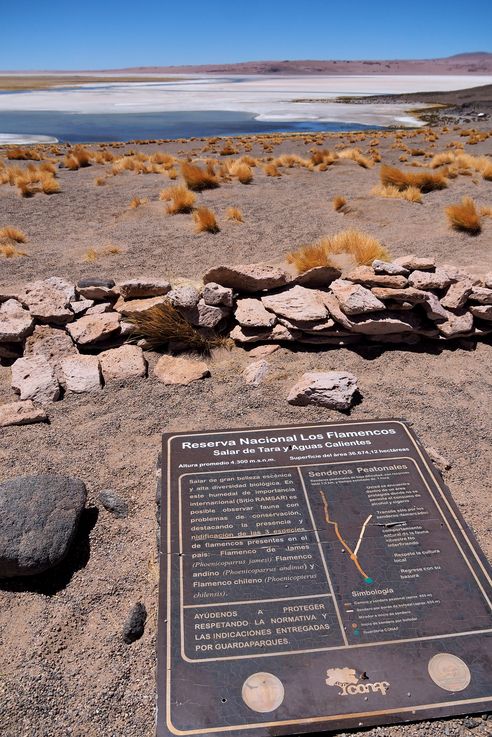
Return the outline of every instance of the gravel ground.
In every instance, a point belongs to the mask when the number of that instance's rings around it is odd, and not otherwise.
[[[268,358],[272,368],[264,384],[255,389],[243,385],[239,374],[249,361],[246,351],[219,352],[210,359],[211,377],[184,388],[160,385],[151,374],[158,355],[149,352],[150,377],[103,389],[95,401],[87,396],[69,396],[49,408],[50,424],[4,429],[0,439],[0,480],[33,473],[69,474],[83,479],[89,490],[88,507],[76,545],[61,571],[41,579],[4,585],[0,591],[0,735],[6,737],[150,737],[154,731],[157,568],[155,538],[155,465],[162,432],[337,420],[340,414],[321,408],[292,407],[285,402],[288,390],[305,370],[347,370],[357,375],[363,400],[351,411],[351,419],[401,417],[410,421],[421,440],[453,461],[445,481],[488,558],[492,559],[491,470],[490,458],[492,381],[490,371],[492,352],[489,340],[474,347],[459,342],[441,350],[434,346],[381,351],[378,347],[320,351],[280,349]],[[278,180],[258,173],[250,186],[230,182],[199,197],[221,215],[229,204],[240,206],[246,219],[243,225],[224,221],[221,233],[195,235],[190,216],[167,217],[157,194],[168,181],[161,175],[137,176],[130,173],[113,178],[103,187],[93,186],[103,167],[60,173],[62,194],[22,200],[7,186],[0,187],[0,223],[22,228],[29,235],[25,259],[0,260],[0,286],[56,274],[74,279],[89,275],[129,277],[141,274],[198,279],[208,265],[280,258],[286,250],[343,227],[359,227],[381,237],[396,256],[413,251],[481,273],[492,270],[492,219],[486,219],[482,234],[474,238],[448,230],[442,207],[471,192],[480,204],[492,204],[492,183],[463,176],[451,181],[449,189],[425,195],[423,205],[373,198],[368,192],[378,179],[378,167],[366,171],[350,161],[318,174],[293,168]],[[351,733],[395,737],[491,735],[492,726],[480,716],[381,728]],[[121,627],[136,601],[145,602],[149,615],[144,637],[130,646],[123,642]],[[98,502],[97,493],[110,487],[127,501],[131,510],[127,519],[116,519]],[[87,247],[99,248],[111,241],[122,246],[125,252],[88,264],[82,260]],[[12,401],[9,366],[0,366],[0,402]],[[348,215],[335,214],[329,202],[334,193],[346,196],[354,210]],[[379,146],[385,162],[396,162],[400,151],[391,148],[393,136]],[[303,143],[284,142],[274,152],[307,150]],[[131,211],[127,204],[134,195],[149,198],[149,203]],[[444,134],[434,150],[442,150],[458,133]],[[470,153],[484,154],[491,146],[486,142],[470,147]],[[186,147],[198,150],[202,144],[193,141]]]

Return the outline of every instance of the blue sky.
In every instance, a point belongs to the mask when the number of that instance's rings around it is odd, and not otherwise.
[[[261,59],[331,59],[422,58],[445,56],[466,51],[492,51],[492,0],[481,0],[468,4],[452,0],[419,0],[384,2],[325,0],[192,0],[71,0],[25,1],[4,0],[0,14],[2,30],[0,48],[0,69],[95,69],[145,65],[221,63]]]

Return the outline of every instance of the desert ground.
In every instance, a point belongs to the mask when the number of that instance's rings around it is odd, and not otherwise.
[[[241,346],[208,357],[211,377],[185,386],[162,385],[151,373],[159,354],[148,350],[149,376],[102,390],[94,402],[89,395],[68,394],[48,407],[49,423],[0,429],[0,480],[35,473],[70,475],[84,480],[89,492],[88,508],[76,544],[61,570],[34,580],[2,582],[0,593],[0,734],[9,737],[152,737],[155,717],[155,659],[158,573],[156,542],[155,470],[162,432],[340,420],[340,413],[319,407],[291,407],[285,399],[291,386],[306,370],[346,370],[356,374],[363,399],[350,411],[350,418],[406,418],[426,446],[432,446],[452,463],[444,479],[488,558],[492,559],[492,530],[490,442],[492,435],[491,340],[456,340],[443,347],[424,342],[415,347],[377,345],[327,349],[282,347],[267,358],[272,369],[260,387],[245,387],[240,374],[251,359]],[[56,275],[72,280],[96,276],[120,280],[143,275],[166,278],[173,284],[199,283],[206,268],[221,264],[283,261],[287,253],[329,234],[353,227],[378,238],[395,257],[410,253],[436,258],[437,264],[454,264],[477,276],[492,271],[492,177],[485,178],[484,156],[492,162],[492,146],[486,128],[464,131],[461,125],[418,130],[260,137],[88,146],[90,165],[71,170],[65,167],[67,146],[37,147],[42,159],[53,161],[60,192],[22,196],[18,185],[0,184],[0,228],[11,226],[22,230],[27,240],[0,254],[0,289],[12,289],[31,280]],[[215,212],[220,232],[197,232],[193,214],[167,214],[168,202],[159,198],[161,191],[180,182],[180,162],[186,158],[221,169],[220,186],[197,194],[197,204]],[[431,169],[439,173],[446,165],[447,187],[422,194],[421,203],[374,194],[383,164],[418,173],[443,151],[480,157],[483,169],[452,163]],[[354,735],[393,737],[491,735],[491,721],[480,715],[372,729]],[[472,197],[481,216],[481,232],[475,235],[452,228],[444,209],[465,197]],[[122,639],[122,623],[137,600],[145,603],[149,616],[143,638],[128,646]],[[127,501],[131,511],[126,519],[116,519],[98,502],[99,491],[110,488]],[[226,172],[227,162],[246,155],[255,159],[249,184]],[[0,403],[13,401],[9,361],[0,366]],[[321,170],[313,151],[355,149],[361,154],[345,154]],[[149,173],[156,152],[164,152],[180,160]],[[38,165],[39,161],[9,160],[6,148],[0,154],[4,167]],[[229,206],[241,209],[243,223],[226,218]],[[346,205],[337,212],[331,202],[336,195],[346,198]],[[280,176],[268,176],[263,167],[276,162]],[[116,158],[101,164],[105,150]],[[134,164],[117,165],[118,156]],[[299,157],[290,166],[286,154]]]

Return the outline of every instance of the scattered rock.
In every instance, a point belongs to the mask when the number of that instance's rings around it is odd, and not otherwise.
[[[194,381],[210,376],[210,372],[207,365],[204,361],[193,360],[188,358],[169,356],[171,355],[163,355],[158,361],[154,369],[154,373],[158,380],[165,384],[178,384],[187,385]]]
[[[256,347],[252,349],[248,352],[248,358],[262,358],[266,356],[270,355],[279,349],[281,345],[275,344],[267,344],[265,345],[261,345]]]
[[[225,287],[213,282],[205,284],[203,291],[203,299],[206,305],[216,306],[221,305],[228,307],[233,307],[233,293],[232,289]]]
[[[124,316],[127,316],[134,313],[143,314],[157,305],[164,304],[166,301],[166,297],[162,296],[142,299],[135,299],[126,301],[119,299],[114,308],[117,312]]]
[[[370,290],[362,286],[343,279],[338,279],[331,284],[331,290],[336,297],[340,305],[341,310],[348,315],[354,315],[384,310],[385,306]]]
[[[492,305],[471,305],[470,310],[471,314],[483,320],[492,321]]]
[[[374,269],[368,266],[359,266],[346,276],[346,280],[369,287],[403,288],[407,286],[407,278],[401,275],[377,274]]]
[[[267,361],[261,359],[248,365],[243,372],[242,376],[246,384],[256,387],[262,382],[269,370],[269,365]]]
[[[401,302],[406,302],[412,304],[424,303],[428,298],[428,292],[410,287],[399,289],[376,287],[371,290],[378,299],[385,300],[389,300]]]
[[[412,286],[418,289],[428,290],[431,289],[446,289],[451,283],[451,279],[446,272],[441,269],[437,269],[433,272],[429,272],[421,270],[412,271],[408,279],[408,283]]]
[[[60,476],[40,475],[12,479],[0,484],[0,577],[28,576],[41,573],[56,566],[65,558],[75,535],[80,517],[86,501],[86,488],[81,480]]]
[[[66,326],[71,338],[79,345],[84,346],[91,346],[100,342],[119,331],[120,327],[120,315],[114,312],[85,316]]]
[[[351,330],[352,324],[350,320],[341,309],[338,299],[331,293],[325,293],[321,292],[320,294],[324,304],[327,308],[331,316],[336,322],[349,331]]]
[[[60,363],[63,358],[72,355],[78,355],[78,351],[70,337],[63,329],[55,328],[45,325],[38,325],[26,341],[24,353],[24,357],[30,357],[36,355],[44,356],[54,367],[57,378],[59,378]]]
[[[439,299],[435,294],[431,292],[427,292],[427,300],[423,303],[423,307],[426,312],[428,318],[433,321],[443,320],[447,320],[449,314],[445,308],[442,305]]]
[[[483,279],[483,283],[484,287],[492,289],[492,272],[490,272],[485,275]]]
[[[414,254],[412,254],[394,259],[394,263],[409,270],[430,271],[434,270],[435,266],[435,259],[424,257],[418,257]]]
[[[441,299],[441,303],[444,308],[454,310],[458,310],[464,307],[468,298],[472,291],[473,287],[471,280],[461,280],[450,285],[445,296]]]
[[[230,336],[233,340],[242,343],[246,343],[265,342],[270,341],[274,342],[283,341],[288,341],[290,342],[294,340],[292,333],[285,326],[277,324],[271,328],[257,328],[251,327],[249,328],[238,325],[231,331]]]
[[[358,389],[356,377],[351,373],[339,371],[331,371],[329,372],[306,372],[291,390],[287,399],[290,404],[303,406],[311,404],[338,410],[348,410],[353,402],[354,395]]]
[[[60,277],[50,277],[27,284],[19,296],[20,301],[28,308],[31,314],[38,322],[46,324],[64,325],[73,320],[75,316],[70,308],[71,301],[75,301],[75,291],[73,285]]]
[[[95,304],[86,310],[85,313],[87,315],[102,314],[113,310],[113,305],[108,302],[100,302]]]
[[[6,404],[0,405],[0,427],[4,427],[18,425],[33,424],[39,422],[46,422],[48,418],[44,409],[35,405],[30,399],[24,401],[14,402]]]
[[[81,279],[77,283],[77,289],[86,288],[93,286],[96,287],[103,287],[108,289],[112,289],[115,285],[115,281],[112,279],[107,279],[96,277],[90,277]]]
[[[126,518],[128,514],[128,503],[118,495],[111,489],[104,489],[98,494],[98,498],[105,509],[111,513],[117,518]]]
[[[395,275],[408,276],[411,270],[396,262],[387,262],[380,260],[374,260],[372,264],[373,269],[376,274],[382,274]]]
[[[190,310],[196,307],[200,299],[200,294],[196,288],[191,286],[185,286],[181,287],[178,287],[170,291],[167,296],[168,301],[177,309],[183,308],[184,309]]]
[[[215,306],[207,305],[202,298],[194,308],[189,309],[179,308],[179,311],[184,318],[194,326],[208,328],[212,329],[218,326],[220,322],[230,314],[230,308],[223,306]]]
[[[474,286],[469,297],[470,301],[478,303],[482,305],[492,305],[492,289],[482,287]]]
[[[101,389],[101,384],[99,360],[97,356],[79,354],[78,356],[64,358],[61,362],[62,380],[62,385],[69,391],[76,393],[84,393]]]
[[[440,334],[441,334],[447,338],[451,338],[458,337],[469,332],[473,329],[473,317],[469,312],[465,312],[456,314],[448,311],[448,319],[445,321],[437,325]]]
[[[293,285],[297,284],[299,285],[316,289],[326,287],[333,281],[341,276],[341,272],[338,268],[327,266],[317,266],[319,267],[314,267],[295,277],[290,283]]]
[[[132,608],[124,625],[123,632],[123,638],[125,643],[130,644],[141,638],[144,633],[145,625],[147,617],[147,613],[144,603],[138,602]]]
[[[356,315],[351,318],[351,328],[352,332],[368,335],[385,335],[393,333],[404,333],[413,332],[420,329],[422,326],[421,322],[413,312],[390,312],[388,309],[386,312],[376,313],[372,313],[368,316],[364,315]]]
[[[255,292],[282,286],[287,284],[290,280],[289,274],[282,267],[264,263],[256,263],[258,264],[238,265],[233,267],[227,266],[218,266],[208,271],[203,278],[204,283],[210,282],[214,282],[226,287],[240,291],[247,292]]]
[[[252,298],[238,299],[235,311],[235,317],[238,323],[244,327],[272,327],[276,323],[276,319],[275,315],[268,311],[264,306],[261,300]]]
[[[0,342],[20,342],[31,333],[34,327],[34,321],[29,311],[25,309],[17,300],[10,299],[0,304]]]
[[[441,474],[452,467],[452,463],[445,457],[441,454],[434,448],[429,446],[429,447],[424,448],[435,466],[437,467]]]
[[[70,303],[70,308],[76,317],[80,317],[90,308],[94,306],[94,300],[83,299]]]
[[[11,383],[12,387],[20,396],[20,400],[32,400],[42,404],[55,401],[59,398],[60,394],[59,382],[56,378],[53,367],[44,356],[38,355],[26,358],[20,358],[15,361],[11,367],[12,379]]]
[[[125,344],[123,346],[105,351],[99,354],[99,359],[104,381],[108,382],[112,380],[124,380],[135,377],[142,377],[146,376],[147,364],[143,354],[142,348],[136,345]]]
[[[285,318],[298,321],[309,322],[317,321],[328,317],[328,311],[320,296],[320,292],[297,285],[280,293],[272,295],[265,296],[261,298],[262,304],[270,311]]]
[[[144,277],[135,279],[127,280],[118,285],[118,290],[121,296],[125,299],[135,299],[162,296],[167,294],[171,289],[170,283],[166,280],[160,279],[150,280]]]
[[[95,300],[105,300],[103,299],[114,300],[117,296],[117,290],[114,290],[115,284],[114,280],[110,279],[96,278],[86,278],[78,281],[76,286],[78,295],[79,295],[86,299]]]

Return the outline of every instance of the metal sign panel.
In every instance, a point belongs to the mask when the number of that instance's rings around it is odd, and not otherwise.
[[[417,438],[403,421],[392,420],[348,422],[164,435],[161,520],[161,576],[158,659],[158,736],[240,734],[255,737],[335,730],[489,710],[492,699],[492,598],[490,569],[452,499]]]

